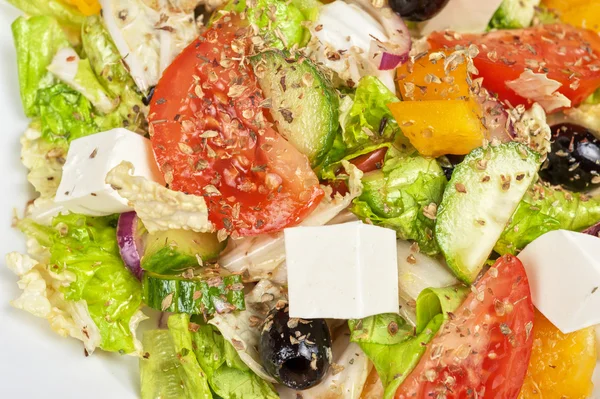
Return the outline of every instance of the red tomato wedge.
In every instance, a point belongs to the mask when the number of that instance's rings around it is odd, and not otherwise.
[[[241,236],[273,232],[298,223],[318,205],[323,193],[306,157],[278,134],[264,116],[262,106],[265,102],[252,70],[243,60],[250,44],[251,30],[240,25],[237,17],[225,16],[185,49],[166,70],[156,88],[150,108],[149,122],[152,143],[156,159],[165,179],[172,189],[205,197],[209,208],[209,218],[217,227]]]
[[[573,106],[580,104],[600,86],[600,36],[593,31],[560,24],[545,25],[519,30],[503,30],[481,34],[456,34],[448,32],[436,32],[431,34],[428,40],[434,49],[474,44],[480,51],[474,62],[484,80],[483,86],[514,106],[518,104],[529,104],[528,100],[518,95],[506,86],[505,82],[517,79],[526,68],[530,69],[535,73],[547,73],[548,78],[557,81],[563,85],[557,90],[571,100]]]
[[[534,311],[527,277],[523,266],[517,258],[510,254],[499,259],[491,269],[477,282],[465,301],[442,327],[436,336],[428,346],[418,365],[398,389],[394,398],[419,398],[423,399],[440,398],[471,398],[510,399],[517,398],[525,377],[532,349]]]

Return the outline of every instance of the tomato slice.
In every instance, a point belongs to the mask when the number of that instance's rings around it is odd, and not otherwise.
[[[474,61],[480,76],[484,77],[483,85],[490,91],[499,95],[500,99],[508,101],[514,106],[518,104],[529,104],[528,100],[518,95],[506,86],[505,82],[517,79],[526,68],[530,69],[535,73],[547,73],[548,78],[557,81],[563,85],[557,90],[571,100],[573,107],[579,104],[600,87],[600,37],[593,31],[560,24],[553,24],[518,30],[503,30],[481,34],[457,34],[446,32],[434,32],[429,37],[429,42],[435,49],[473,44],[479,47],[480,52]]]
[[[517,258],[511,255],[505,255],[477,282],[465,301],[442,327],[436,336],[428,346],[418,365],[398,389],[394,398],[420,398],[424,399],[439,398],[478,398],[511,399],[517,398],[525,377],[532,349],[534,311],[527,277],[523,266]]]
[[[245,59],[250,43],[251,29],[240,26],[238,16],[226,16],[185,49],[166,70],[155,90],[149,116],[151,139],[156,159],[167,183],[172,189],[192,194],[205,196],[209,209],[209,218],[217,227],[242,236],[273,232],[298,223],[318,205],[323,193],[306,157],[299,152],[276,132],[263,114],[264,99],[252,70]]]

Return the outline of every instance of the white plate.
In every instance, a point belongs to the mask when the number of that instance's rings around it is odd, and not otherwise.
[[[14,208],[21,213],[26,203],[34,194],[26,179],[26,170],[20,162],[20,136],[27,126],[29,120],[24,116],[20,100],[14,47],[10,25],[20,14],[3,1],[0,5],[0,118],[2,142],[0,146],[0,186],[3,192],[0,196],[0,275],[0,367],[0,398],[23,399],[38,398],[85,399],[102,399],[111,398],[126,399],[139,397],[139,380],[138,361],[134,357],[102,353],[98,351],[89,357],[85,357],[83,347],[79,341],[60,337],[51,331],[46,320],[36,318],[9,305],[10,301],[18,296],[17,279],[4,265],[4,255],[12,251],[24,251],[23,235],[11,227]],[[597,388],[593,397],[600,399],[600,374],[597,367],[595,380]]]

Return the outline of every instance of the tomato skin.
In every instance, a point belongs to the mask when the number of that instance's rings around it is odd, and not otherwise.
[[[530,101],[518,95],[506,86],[504,82],[518,79],[527,67],[536,73],[547,73],[548,78],[563,83],[558,91],[571,100],[573,106],[580,104],[600,86],[600,37],[593,31],[562,24],[554,24],[516,30],[504,30],[480,34],[470,34],[454,35],[441,32],[433,32],[428,40],[433,48],[437,49],[459,45],[467,46],[473,44],[479,47],[480,53],[474,60],[480,76],[484,78],[483,84],[489,91],[497,94],[501,100],[508,101],[514,106],[520,104],[529,105]]]
[[[517,398],[525,377],[532,349],[534,311],[527,277],[520,261],[512,255],[504,255],[474,286],[478,293],[471,292],[465,301],[442,327],[434,339],[429,344],[420,362],[396,392],[395,399],[413,398],[429,399],[434,398],[470,398],[511,399]]]
[[[256,78],[248,64],[239,61],[247,51],[251,37],[251,29],[241,26],[237,16],[226,16],[217,22],[199,38],[188,46],[165,71],[155,90],[151,104],[149,118],[151,138],[156,160],[170,187],[175,190],[205,197],[209,210],[209,218],[217,228],[242,236],[273,232],[298,223],[317,206],[323,195],[316,176],[310,167],[308,159],[277,133],[266,119],[261,106],[264,100]]]
[[[383,147],[366,154],[361,155],[348,161],[364,173],[367,173],[382,168],[388,148],[387,147]],[[333,196],[337,194],[345,195],[350,191],[345,181],[341,180],[335,180],[329,184],[333,188],[332,195]]]

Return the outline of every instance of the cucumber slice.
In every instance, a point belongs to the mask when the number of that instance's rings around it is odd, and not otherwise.
[[[435,236],[449,266],[457,277],[464,282],[470,284],[475,280],[522,198],[533,181],[540,166],[539,155],[524,145],[514,142],[475,149],[456,168],[446,189],[437,214]]]
[[[339,126],[339,99],[331,84],[328,80],[311,61],[305,58],[298,59],[287,57],[284,53],[273,50],[262,53],[251,58],[252,63],[261,88],[266,98],[272,101],[270,112],[279,133],[283,136],[301,152],[307,156],[313,166],[317,166],[331,148]]]
[[[181,382],[185,377],[181,364],[177,356],[175,347],[168,330],[154,330],[145,332],[143,338],[143,343],[144,351],[149,355],[140,359],[141,395],[142,399],[154,399],[158,398],[167,399],[179,399],[188,397]]]
[[[161,274],[181,273],[184,269],[198,266],[198,256],[204,261],[211,261],[216,259],[226,246],[227,241],[219,242],[216,234],[210,233],[200,233],[184,230],[169,230],[148,234],[146,241],[146,248],[141,261],[142,269]]]
[[[160,275],[156,273],[145,271],[142,281],[143,301],[150,307],[165,312],[211,315],[216,312],[223,313],[235,310],[245,310],[245,305],[242,280],[241,275],[233,275],[221,276],[217,275],[201,277],[195,277],[187,279],[180,276],[170,275]]]

